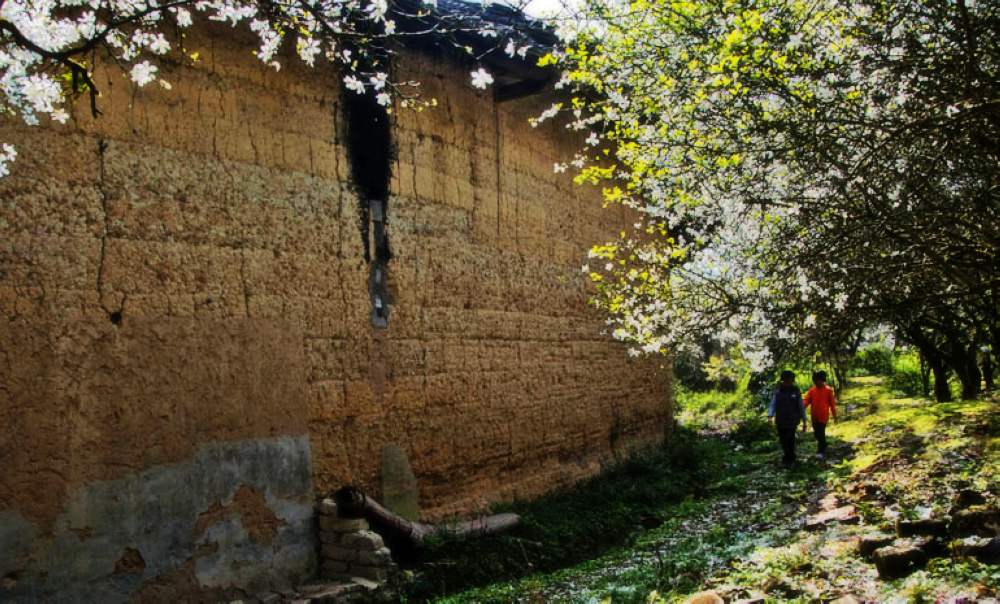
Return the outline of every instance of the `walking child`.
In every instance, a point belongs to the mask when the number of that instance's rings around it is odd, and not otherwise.
[[[826,384],[827,374],[822,370],[813,373],[812,377],[814,385],[805,395],[804,406],[809,409],[814,433],[818,449],[818,458],[822,459],[827,451],[827,444],[825,432],[830,416],[836,421],[837,417],[836,403],[833,389]]]
[[[774,395],[768,413],[768,423],[776,425],[779,438],[783,452],[782,463],[787,466],[795,463],[795,433],[800,420],[804,431],[808,429],[801,391],[795,384],[795,376],[793,372],[786,370],[780,374],[780,384]]]

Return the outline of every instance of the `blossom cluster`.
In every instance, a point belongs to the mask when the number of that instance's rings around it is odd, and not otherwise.
[[[723,0],[670,2],[589,0],[588,16],[561,30],[564,46],[549,59],[564,67],[560,86],[580,92],[572,104],[554,106],[536,121],[566,114],[569,128],[589,133],[583,149],[572,163],[581,168],[578,180],[604,183],[607,201],[631,207],[641,219],[635,235],[595,249],[606,270],[589,271],[600,292],[595,302],[610,313],[613,336],[633,344],[638,353],[690,346],[711,337],[721,344],[739,344],[759,367],[771,361],[770,350],[805,343],[817,333],[832,341],[862,325],[911,323],[930,297],[969,300],[989,296],[995,240],[961,217],[998,213],[996,153],[983,136],[1000,134],[992,109],[1000,61],[996,54],[1000,9],[990,4],[937,1],[751,0],[737,4]]]
[[[323,0],[319,2],[259,2],[246,0],[5,0],[0,6],[0,112],[21,117],[27,123],[35,126],[44,115],[60,123],[70,118],[66,109],[68,94],[88,93],[95,102],[99,92],[91,77],[91,52],[109,52],[112,63],[124,67],[131,82],[140,87],[157,83],[169,89],[170,84],[160,76],[159,59],[171,52],[186,51],[177,34],[193,25],[197,16],[231,25],[248,27],[258,38],[257,58],[277,70],[282,66],[276,57],[286,38],[292,37],[297,56],[311,67],[321,58],[342,66],[345,89],[361,94],[371,93],[380,105],[388,107],[400,93],[399,86],[390,81],[388,44],[397,34],[397,25],[388,0]],[[485,22],[473,28],[458,20],[455,28],[497,39],[497,52],[525,59],[531,46],[509,26],[502,32]],[[407,35],[449,36],[449,25],[432,21],[425,31],[409,31]],[[482,89],[492,83],[493,76],[481,68],[471,73],[471,85]],[[417,15],[402,15],[416,20],[436,8],[436,1],[429,0]],[[0,155],[0,170],[14,158],[12,150]]]

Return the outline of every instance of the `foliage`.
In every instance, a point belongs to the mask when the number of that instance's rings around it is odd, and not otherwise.
[[[394,82],[391,76],[393,41],[431,35],[471,54],[501,51],[515,61],[527,57],[532,44],[522,27],[531,21],[520,12],[527,2],[516,2],[498,19],[488,18],[499,13],[485,3],[478,13],[435,12],[437,1],[390,2],[386,0],[337,0],[276,2],[243,0],[172,0],[164,3],[135,0],[7,0],[0,5],[0,115],[19,115],[27,124],[37,124],[41,115],[63,123],[69,118],[65,101],[86,94],[93,113],[98,116],[100,91],[92,73],[102,54],[110,65],[118,66],[138,88],[155,82],[169,89],[171,84],[159,76],[161,64],[198,60],[199,51],[188,47],[184,32],[200,18],[249,28],[258,39],[257,58],[275,70],[280,69],[281,47],[291,45],[300,60],[312,67],[319,58],[341,67],[344,88],[355,93],[373,95],[380,106],[391,106],[394,96],[401,98],[401,106],[415,105],[416,82]],[[494,79],[482,67],[470,73],[470,84],[485,89]],[[0,176],[4,176],[17,151],[5,143],[0,158]],[[467,35],[492,41],[476,51]]]
[[[675,390],[675,406],[681,421],[703,422],[711,418],[719,418],[724,417],[739,420],[753,412],[749,405],[748,395],[745,390],[733,392],[695,392],[679,386]]]
[[[774,440],[774,430],[762,416],[750,417],[739,423],[732,432],[730,436],[733,441],[741,446],[749,448],[758,443]]]
[[[875,345],[864,348],[857,353],[852,364],[855,369],[862,371],[864,375],[881,376],[889,376],[893,374],[894,368],[894,352],[886,347],[879,345]]]
[[[576,117],[571,127],[590,130],[589,149],[576,157],[580,181],[604,183],[607,200],[639,211],[641,232],[594,248],[585,270],[598,286],[597,304],[612,315],[615,336],[645,353],[686,346],[709,334],[723,345],[742,341],[747,358],[759,369],[791,348],[832,353],[861,327],[886,324],[903,329],[914,344],[920,329],[930,329],[956,348],[971,341],[973,330],[994,332],[1000,323],[993,285],[996,269],[1000,120],[997,90],[1000,80],[1000,7],[997,3],[942,0],[763,0],[647,1],[588,0],[588,26],[564,32],[567,47],[551,56],[564,67],[563,83],[579,93],[564,109]]]
[[[682,353],[675,356],[673,367],[675,383],[680,387],[693,392],[706,392],[712,390],[714,385],[703,367],[701,357],[691,353]]]
[[[886,387],[895,393],[910,397],[930,395],[925,390],[924,378],[918,351],[911,349],[891,350],[883,346],[877,345],[864,348],[858,352],[852,362],[853,375],[879,376],[884,378]],[[927,387],[933,386],[933,376],[927,375]]]
[[[1000,495],[1000,421],[995,412],[996,401],[936,404],[923,399],[894,399],[877,378],[862,378],[844,393],[842,419],[828,429],[834,451],[847,455],[842,463],[826,466],[807,461],[791,472],[776,470],[778,451],[751,454],[736,435],[757,433],[752,419],[727,435],[731,440],[712,461],[720,467],[704,476],[708,481],[698,497],[665,503],[657,513],[666,521],[657,528],[644,530],[622,549],[549,575],[535,571],[529,581],[513,581],[436,600],[442,602],[491,602],[536,601],[557,602],[610,601],[617,603],[673,602],[686,600],[694,592],[715,588],[729,600],[762,598],[770,600],[827,601],[849,593],[866,601],[957,601],[962,598],[994,597],[1000,585],[999,568],[960,558],[934,558],[924,570],[891,582],[879,581],[870,561],[860,559],[857,540],[881,526],[891,530],[893,518],[919,518],[948,511],[958,489],[973,488],[982,493]],[[805,516],[813,512],[820,495],[833,494],[856,505],[864,521],[857,525],[834,525],[810,533],[800,530]],[[699,425],[707,426],[729,403],[703,405],[713,413]],[[726,444],[726,436],[709,440]],[[854,498],[865,492],[865,502]]]
[[[924,386],[918,354],[912,351],[905,354],[899,355],[894,359],[893,370],[886,383],[887,387],[892,391],[910,397],[923,396],[929,394],[924,392]]]
[[[663,509],[668,504],[680,504],[693,494],[701,491],[703,485],[718,480],[724,449],[718,442],[702,438],[682,429],[668,448],[636,457],[614,467],[566,492],[528,502],[514,502],[498,509],[521,514],[523,525],[511,534],[473,540],[442,539],[431,544],[418,562],[422,569],[408,598],[417,601],[457,590],[549,572],[595,558],[626,543],[645,530],[642,522],[664,522]]]

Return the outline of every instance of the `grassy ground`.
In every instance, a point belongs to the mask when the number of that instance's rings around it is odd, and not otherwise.
[[[811,433],[799,436],[799,463],[790,470],[780,468],[778,446],[771,430],[740,396],[687,397],[680,436],[670,449],[627,464],[560,496],[511,508],[526,518],[521,532],[485,541],[438,543],[424,558],[407,601],[464,602],[679,602],[700,590],[713,589],[730,601],[760,597],[770,601],[831,601],[845,595],[876,602],[990,601],[1000,586],[1000,568],[950,555],[935,559],[923,570],[893,581],[880,581],[872,564],[858,553],[859,539],[876,532],[892,532],[897,519],[946,518],[959,491],[974,489],[995,504],[1000,491],[1000,420],[995,400],[941,404],[915,399],[893,398],[878,380],[859,378],[843,395],[840,421],[828,428],[832,456],[818,461]],[[852,506],[861,521],[856,524],[831,523],[813,531],[803,530],[823,502]]]

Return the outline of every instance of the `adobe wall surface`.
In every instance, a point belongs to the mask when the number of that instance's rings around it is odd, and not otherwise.
[[[209,601],[298,580],[315,569],[312,505],[316,497],[348,483],[379,496],[381,446],[402,446],[417,476],[422,514],[427,518],[476,510],[497,499],[534,496],[574,481],[628,450],[662,440],[670,423],[669,376],[654,363],[629,359],[620,346],[599,335],[602,320],[586,307],[587,290],[580,269],[590,244],[627,226],[626,216],[601,210],[598,192],[581,189],[551,167],[576,148],[559,129],[532,130],[525,119],[539,110],[540,99],[500,104],[467,86],[468,73],[431,57],[401,61],[400,78],[419,80],[441,106],[428,112],[393,112],[394,157],[386,223],[393,254],[387,277],[390,311],[387,328],[373,328],[360,199],[352,186],[338,76],[325,66],[310,70],[287,57],[279,73],[259,63],[235,30],[219,25],[192,32],[187,47],[201,51],[198,62],[161,70],[173,90],[150,86],[137,92],[116,70],[98,72],[103,115],[95,120],[81,102],[68,125],[36,128],[0,123],[0,141],[15,143],[20,155],[0,187],[0,351],[0,600],[173,601],[196,592]]]
[[[662,441],[672,413],[668,373],[657,363],[632,359],[619,344],[602,335],[603,319],[587,306],[588,287],[581,270],[591,245],[632,226],[624,212],[602,209],[600,190],[574,185],[569,174],[554,174],[553,163],[571,158],[581,142],[558,124],[534,128],[527,122],[554,102],[550,96],[496,104],[488,91],[477,91],[468,84],[470,73],[438,57],[409,57],[399,64],[401,79],[421,81],[423,95],[441,103],[434,111],[397,113],[393,130],[395,147],[388,228],[394,256],[387,275],[393,310],[387,330],[372,332],[369,355],[356,370],[345,360],[343,377],[320,385],[327,397],[311,409],[310,424],[318,489],[323,492],[347,483],[379,492],[378,463],[351,468],[356,451],[363,451],[362,460],[378,460],[382,444],[403,445],[419,480],[421,509],[427,517],[478,512],[491,500],[532,497],[572,483],[633,448]]]

